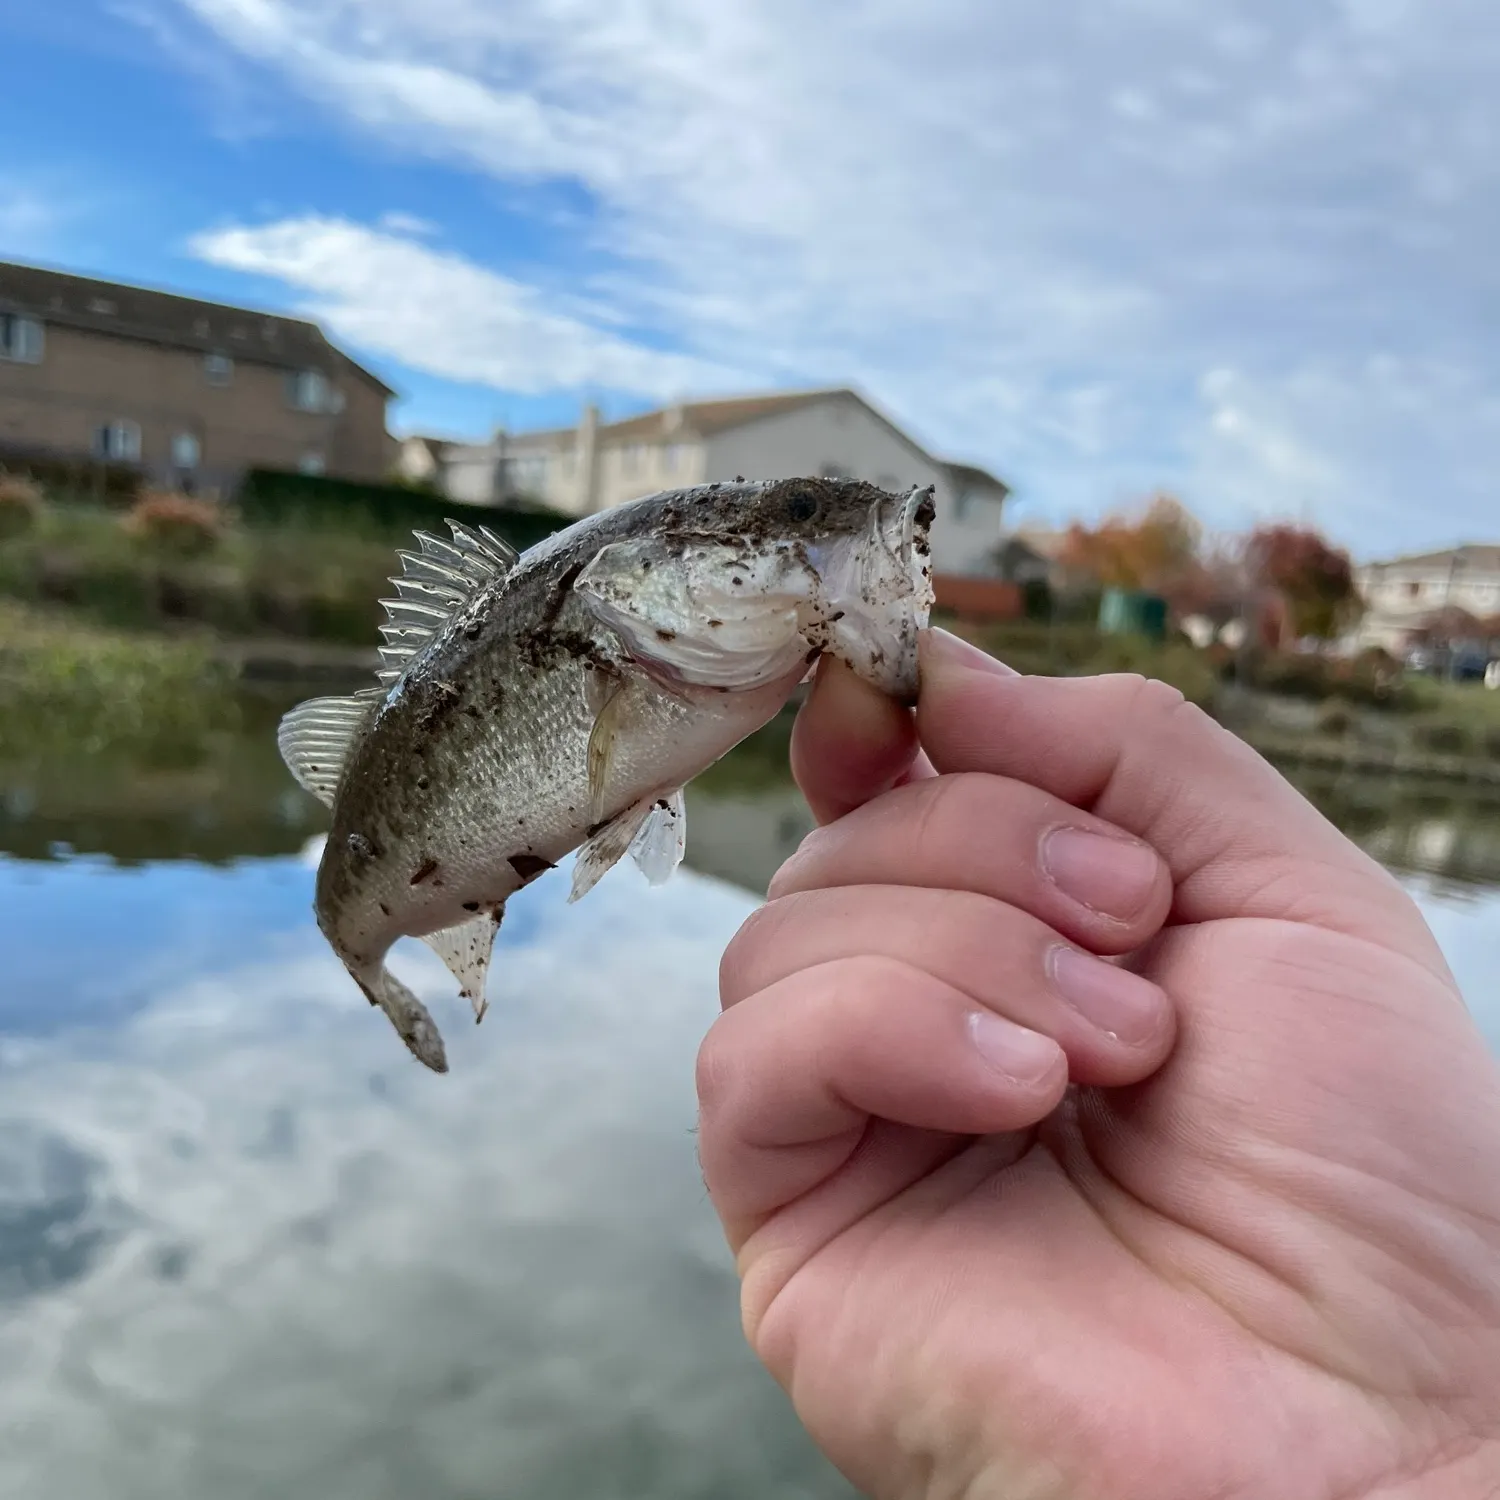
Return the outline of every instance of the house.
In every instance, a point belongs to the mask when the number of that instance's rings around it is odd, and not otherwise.
[[[156,482],[206,490],[232,488],[248,467],[259,466],[370,481],[385,479],[395,452],[385,424],[391,387],[329,343],[316,323],[32,266],[0,262],[0,464],[46,459],[94,459],[140,467]]]
[[[935,572],[957,574],[991,574],[1008,486],[985,470],[936,458],[857,393],[843,388],[681,403],[611,423],[602,422],[596,409],[588,406],[578,427],[498,435],[482,449],[494,471],[493,504],[530,500],[578,517],[663,489],[746,477],[768,479],[811,475],[856,477],[893,490],[933,485],[937,512],[933,535]]]
[[[1367,610],[1357,629],[1354,645],[1361,647],[1379,646],[1399,655],[1437,619],[1457,612],[1480,621],[1500,613],[1500,544],[1466,544],[1454,548],[1410,555],[1364,565],[1355,570],[1355,582]]]

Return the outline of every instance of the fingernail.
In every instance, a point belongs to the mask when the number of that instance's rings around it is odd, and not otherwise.
[[[958,636],[937,627],[929,627],[919,640],[919,655],[933,665],[948,666],[1000,676],[1019,676],[1016,671],[993,656]]]
[[[1074,828],[1057,828],[1043,838],[1040,855],[1043,871],[1064,894],[1095,912],[1125,921],[1140,913],[1155,889],[1161,864],[1153,849],[1136,841],[1106,836]]]
[[[1052,1075],[1058,1064],[1060,1049],[1052,1039],[987,1011],[971,1013],[968,1021],[971,1040],[975,1049],[987,1063],[1013,1082],[1029,1086],[1039,1084]]]
[[[1047,963],[1057,992],[1085,1021],[1127,1045],[1141,1045],[1153,1039],[1161,1029],[1164,1013],[1164,998],[1160,990],[1144,978],[1085,952],[1060,946],[1053,949]]]

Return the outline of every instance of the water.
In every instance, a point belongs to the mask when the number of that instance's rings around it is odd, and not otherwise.
[[[694,1165],[692,1057],[714,1015],[717,956],[774,869],[810,825],[784,774],[778,730],[745,748],[690,790],[690,871],[656,893],[624,869],[571,909],[558,871],[512,901],[483,1028],[465,1025],[439,964],[417,944],[398,966],[439,999],[454,1070],[441,1080],[417,1070],[336,966],[308,915],[319,810],[288,787],[262,721],[191,770],[161,771],[108,760],[0,772],[0,924],[8,982],[0,999],[0,1256],[0,1493],[15,1500],[270,1500],[438,1500],[848,1496],[741,1342],[733,1271]],[[1492,1042],[1500,1047],[1500,1010],[1483,987],[1500,965],[1500,804],[1452,800],[1392,784],[1321,778],[1305,788],[1339,822],[1402,875],[1424,906]]]

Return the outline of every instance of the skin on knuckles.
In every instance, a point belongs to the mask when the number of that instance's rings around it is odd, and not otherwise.
[[[979,772],[926,778],[895,788],[809,835],[772,881],[770,899],[814,888],[873,884],[976,892],[1013,905],[1050,924],[1069,939],[1101,953],[1122,954],[1134,950],[1156,933],[1172,905],[1172,883],[1165,863],[1149,847],[1102,820],[1022,782]],[[1085,859],[1082,875],[1090,883],[1074,895],[1048,866],[1059,835],[1095,836],[1100,854],[1127,852],[1139,861],[1146,878],[1138,892],[1119,889],[1129,910],[1104,911],[1093,896],[1103,872],[1090,876]],[[1077,857],[1060,874],[1080,880]]]
[[[872,1119],[894,1121],[920,1130],[977,1136],[1022,1129],[1037,1123],[1055,1108],[1067,1087],[1067,1063],[1061,1050],[1042,1036],[986,1012],[1011,1050],[995,1055],[975,1045],[976,1005],[970,996],[912,964],[888,957],[864,955],[817,964],[778,981],[724,1010],[700,1049],[697,1078],[700,1107],[699,1158],[710,1193],[734,1240],[749,1232],[757,1220],[817,1187],[851,1158]]]

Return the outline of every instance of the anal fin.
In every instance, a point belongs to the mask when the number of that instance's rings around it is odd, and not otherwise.
[[[478,915],[454,926],[425,935],[421,938],[443,962],[460,985],[461,996],[469,1000],[474,1011],[476,1024],[482,1021],[488,1007],[485,990],[494,941],[503,915],[503,905],[481,911]]]
[[[685,811],[681,789],[668,794],[641,799],[601,827],[579,848],[575,859],[570,904],[589,892],[602,876],[629,853],[652,886],[666,881],[681,862],[685,848]]]

